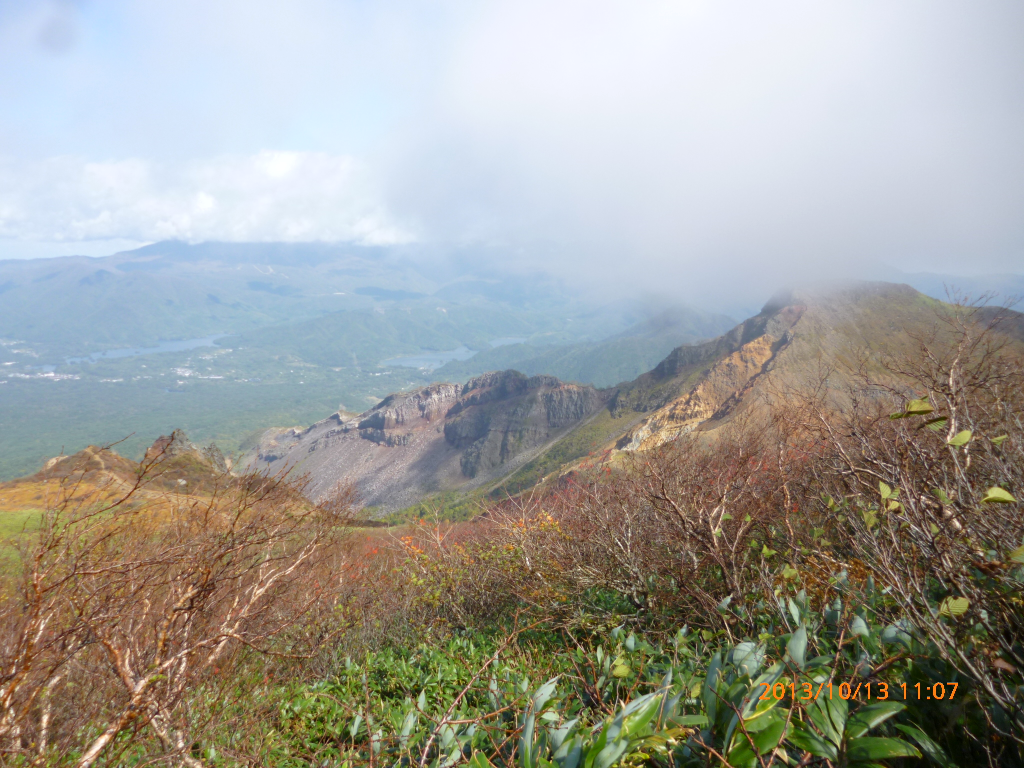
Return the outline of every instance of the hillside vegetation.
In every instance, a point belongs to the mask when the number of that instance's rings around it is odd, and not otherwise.
[[[969,306],[939,311],[934,328],[890,346],[891,353],[843,373],[822,368],[816,385],[777,391],[758,408],[737,409],[712,430],[692,430],[605,464],[581,465],[527,494],[492,503],[472,521],[448,524],[430,518],[394,529],[354,527],[351,491],[343,486],[315,507],[279,480],[249,476],[187,492],[139,496],[159,475],[166,444],[135,470],[136,483],[107,498],[76,496],[87,469],[66,465],[36,532],[18,542],[20,558],[5,582],[0,615],[0,743],[4,762],[19,765],[521,766],[567,768],[625,766],[1018,766],[1024,758],[1024,422],[1024,367],[1015,343]]]

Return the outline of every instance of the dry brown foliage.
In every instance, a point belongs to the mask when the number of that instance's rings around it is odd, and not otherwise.
[[[924,631],[946,661],[975,681],[1007,712],[1019,714],[1020,695],[1003,671],[1006,667],[1024,669],[1024,586],[1014,574],[1013,552],[1024,542],[1024,522],[1019,503],[985,502],[991,488],[1024,490],[1024,366],[1018,349],[997,331],[999,319],[986,312],[986,323],[978,322],[978,307],[960,306],[941,314],[934,333],[916,338],[917,353],[887,360],[887,379],[863,374],[856,389],[844,394],[851,406],[834,409],[825,398],[805,401],[805,424],[825,449],[813,468],[817,487],[834,501],[830,514],[842,517],[835,530],[847,556],[858,560],[897,602],[903,615]],[[931,412],[893,420],[890,415],[906,411],[908,401],[926,399]],[[964,637],[979,621],[993,645],[978,649]],[[960,601],[956,621],[939,621],[955,604],[947,601]],[[899,493],[885,495],[887,487]]]
[[[331,511],[307,504],[290,484],[268,477],[227,478],[211,495],[146,494],[147,480],[159,474],[158,457],[140,468],[137,482],[112,500],[104,487],[83,494],[73,472],[61,480],[57,501],[44,512],[38,534],[20,543],[21,567],[0,602],[0,748],[7,757],[18,755],[41,763],[74,752],[82,768],[115,751],[133,748],[133,734],[156,742],[149,749],[163,759],[186,765],[203,764],[191,754],[196,718],[188,703],[195,686],[214,677],[243,647],[267,654],[296,652],[294,626],[324,599],[325,592],[314,575],[338,528],[338,516],[352,498],[340,498]],[[287,635],[291,644],[270,643]]]

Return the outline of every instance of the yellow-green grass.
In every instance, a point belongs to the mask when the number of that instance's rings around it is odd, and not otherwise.
[[[17,571],[18,554],[16,548],[16,543],[29,537],[38,529],[43,509],[21,509],[14,511],[0,511],[0,576]]]
[[[34,532],[38,528],[42,513],[42,509],[24,509],[15,511],[0,511],[0,541]]]

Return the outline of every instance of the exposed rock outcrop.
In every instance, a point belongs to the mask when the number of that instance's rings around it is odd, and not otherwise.
[[[169,492],[175,494],[196,492],[205,493],[229,487],[238,480],[228,474],[229,463],[215,445],[200,447],[190,442],[182,430],[174,430],[171,435],[160,436],[147,451],[141,463],[122,457],[109,448],[91,445],[72,455],[55,457],[47,461],[39,472],[10,482],[9,486],[43,484],[54,481],[69,483],[68,487],[83,483],[94,488],[102,488],[112,499],[121,494],[135,493],[139,499],[161,497]]]
[[[418,420],[429,422],[444,417],[460,395],[460,387],[455,384],[444,383],[431,385],[408,395],[399,393],[390,395],[386,398],[359,421],[358,428],[363,429],[388,429]]]
[[[619,441],[617,448],[631,450],[647,450],[675,438],[720,415],[729,404],[738,402],[755,378],[763,373],[779,348],[785,344],[786,336],[780,341],[766,334],[745,344],[713,365],[690,392],[670,403],[645,420]]]
[[[448,383],[435,384],[410,392],[390,395],[369,411],[350,419],[338,413],[304,430],[276,430],[265,434],[250,458],[249,467],[275,472],[289,469],[308,478],[307,492],[317,500],[327,499],[341,484],[354,483],[365,503],[383,512],[411,504],[428,493],[483,483],[508,473],[604,405],[600,394],[591,387],[563,383],[551,376],[528,377],[513,370],[480,375],[463,385]]]
[[[160,436],[146,452],[145,457],[147,461],[158,460],[162,461],[180,457],[191,457],[210,466],[215,472],[226,473],[231,469],[231,463],[214,443],[204,446],[197,445],[189,441],[184,431],[176,428],[169,436]]]
[[[337,414],[304,430],[278,430],[265,436],[256,452],[254,466],[276,471],[292,465],[311,478],[310,490],[316,498],[328,497],[339,483],[354,482],[366,503],[385,511],[407,505],[434,491],[477,487],[503,478],[504,488],[514,493],[571,469],[578,461],[593,462],[595,456],[614,457],[614,448],[639,451],[654,448],[691,431],[711,432],[749,409],[756,409],[800,388],[821,386],[841,391],[851,363],[883,369],[882,355],[912,351],[914,333],[927,333],[935,327],[937,303],[905,286],[880,283],[858,283],[788,292],[772,298],[759,313],[713,341],[677,347],[653,369],[634,380],[605,391],[561,382],[551,376],[526,376],[515,371],[492,372],[460,385],[446,383],[390,396],[373,409],[355,418]],[[1008,324],[1008,336],[1024,327],[1018,316]]]

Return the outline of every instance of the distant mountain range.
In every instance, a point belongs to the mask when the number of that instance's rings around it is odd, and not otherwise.
[[[600,386],[634,378],[679,344],[714,337],[735,324],[730,318],[688,308],[621,297],[609,303],[543,274],[523,274],[468,252],[430,261],[406,250],[311,244],[204,244],[160,243],[104,258],[74,257],[0,263],[0,479],[22,475],[55,454],[123,440],[118,450],[138,458],[155,436],[179,427],[203,442],[214,440],[231,454],[252,443],[252,435],[276,424],[308,423],[340,407],[358,413],[392,393],[451,378],[467,379],[491,370],[513,367]],[[458,372],[418,366],[414,359],[426,354],[438,361],[462,358]]]

